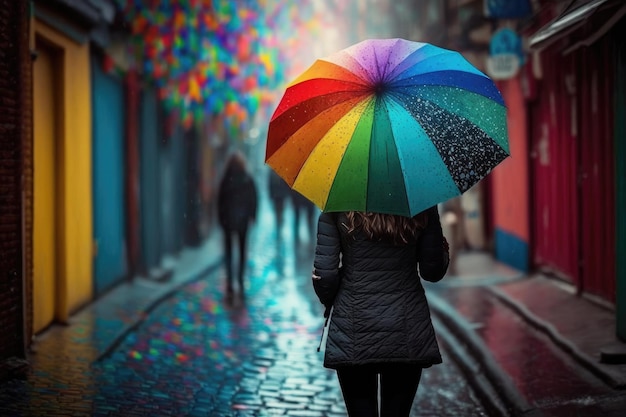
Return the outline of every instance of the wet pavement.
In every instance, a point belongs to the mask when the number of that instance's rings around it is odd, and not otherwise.
[[[263,197],[258,222],[251,237],[245,302],[227,303],[224,299],[224,270],[221,265],[221,234],[216,230],[200,248],[188,249],[166,263],[174,270],[169,280],[161,282],[139,279],[122,284],[73,316],[67,326],[56,325],[37,337],[29,358],[31,369],[26,378],[0,383],[0,416],[346,416],[335,372],[322,367],[323,354],[317,351],[323,324],[322,310],[309,281],[313,250],[310,231],[302,223],[298,239],[291,228],[294,213],[288,210],[279,237],[269,201]],[[614,337],[615,313],[577,296],[541,275],[529,277],[498,263],[487,253],[467,252],[459,255],[458,276],[449,276],[437,284],[425,283],[444,362],[424,371],[411,416],[486,416],[609,417],[626,416],[626,365],[600,363],[599,352],[608,345],[618,350],[626,347]]]
[[[600,350],[605,344],[620,345],[623,350],[626,344],[616,341],[614,334],[614,313],[606,308],[576,296],[559,284],[540,275],[526,277],[499,265],[500,270],[498,274],[481,276],[468,273],[459,277],[449,277],[445,286],[429,286],[431,305],[437,317],[467,345],[467,356],[478,360],[473,371],[485,375],[489,385],[483,392],[494,409],[502,410],[502,414],[563,417],[570,416],[626,416],[626,365],[608,365],[600,362]],[[479,259],[480,254],[467,255],[465,262],[472,262],[471,258]]]
[[[219,236],[214,236],[200,249],[182,254],[171,282],[165,283],[142,281],[122,286],[76,315],[69,326],[55,326],[38,339],[31,359],[32,369],[27,378],[0,385],[0,415],[21,416],[346,416],[345,410],[335,373],[322,367],[323,354],[317,351],[323,323],[322,308],[311,288],[309,279],[313,249],[309,232],[305,228],[297,241],[286,221],[278,241],[269,204],[263,201],[259,223],[251,238],[249,269],[244,301],[236,300],[232,305],[224,301],[224,271],[220,264]],[[444,364],[425,369],[412,412],[413,416],[481,416],[490,415],[483,405],[480,394],[470,384],[448,348],[458,343],[452,334],[441,341]]]

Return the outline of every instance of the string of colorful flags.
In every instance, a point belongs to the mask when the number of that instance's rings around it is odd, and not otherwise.
[[[130,32],[129,54],[132,58],[133,67],[156,86],[167,110],[177,112],[184,126],[188,128],[212,115],[223,115],[228,123],[241,127],[263,106],[272,105],[275,99],[273,93],[287,78],[292,57],[290,51],[298,50],[298,43],[311,38],[323,24],[323,20],[317,15],[312,0],[294,2],[281,0],[117,0]]]

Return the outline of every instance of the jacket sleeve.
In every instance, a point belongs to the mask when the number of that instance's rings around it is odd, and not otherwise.
[[[420,237],[418,244],[418,268],[421,278],[431,282],[436,282],[442,279],[447,270],[449,262],[449,255],[448,250],[444,248],[444,240],[438,211],[436,205],[427,210],[427,224]]]
[[[340,234],[335,221],[335,215],[328,213],[322,213],[319,218],[318,223],[317,241],[314,260],[314,269],[313,274],[320,278],[312,277],[314,290],[320,301],[326,308],[325,316],[328,315],[337,293],[341,278],[339,270],[341,247],[340,238]]]

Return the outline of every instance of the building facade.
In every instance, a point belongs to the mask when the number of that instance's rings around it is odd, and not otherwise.
[[[28,293],[26,277],[32,267],[29,261],[32,224],[29,220],[32,212],[32,203],[22,204],[32,197],[32,165],[29,161],[32,154],[32,113],[30,95],[31,52],[29,43],[30,21],[28,5],[24,2],[4,0],[0,4],[0,93],[0,177],[1,181],[0,192],[0,269],[0,326],[3,336],[0,342],[0,380],[25,371],[26,365],[24,360],[27,346],[26,311],[24,307],[24,298]]]

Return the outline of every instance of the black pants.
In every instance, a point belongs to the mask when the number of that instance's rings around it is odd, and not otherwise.
[[[227,274],[227,291],[230,295],[233,291],[234,265],[235,259],[233,255],[233,237],[236,237],[238,245],[238,252],[237,256],[238,262],[237,277],[239,285],[239,290],[242,295],[244,294],[244,277],[247,254],[247,229],[243,229],[241,230],[223,230],[224,241],[225,259]]]
[[[380,409],[380,417],[408,417],[415,397],[421,376],[422,368],[418,366],[405,365],[391,366],[387,365],[381,368],[375,368],[371,366],[359,366],[340,368],[336,370],[349,417],[378,417],[378,377],[380,374],[380,396],[381,400]]]

